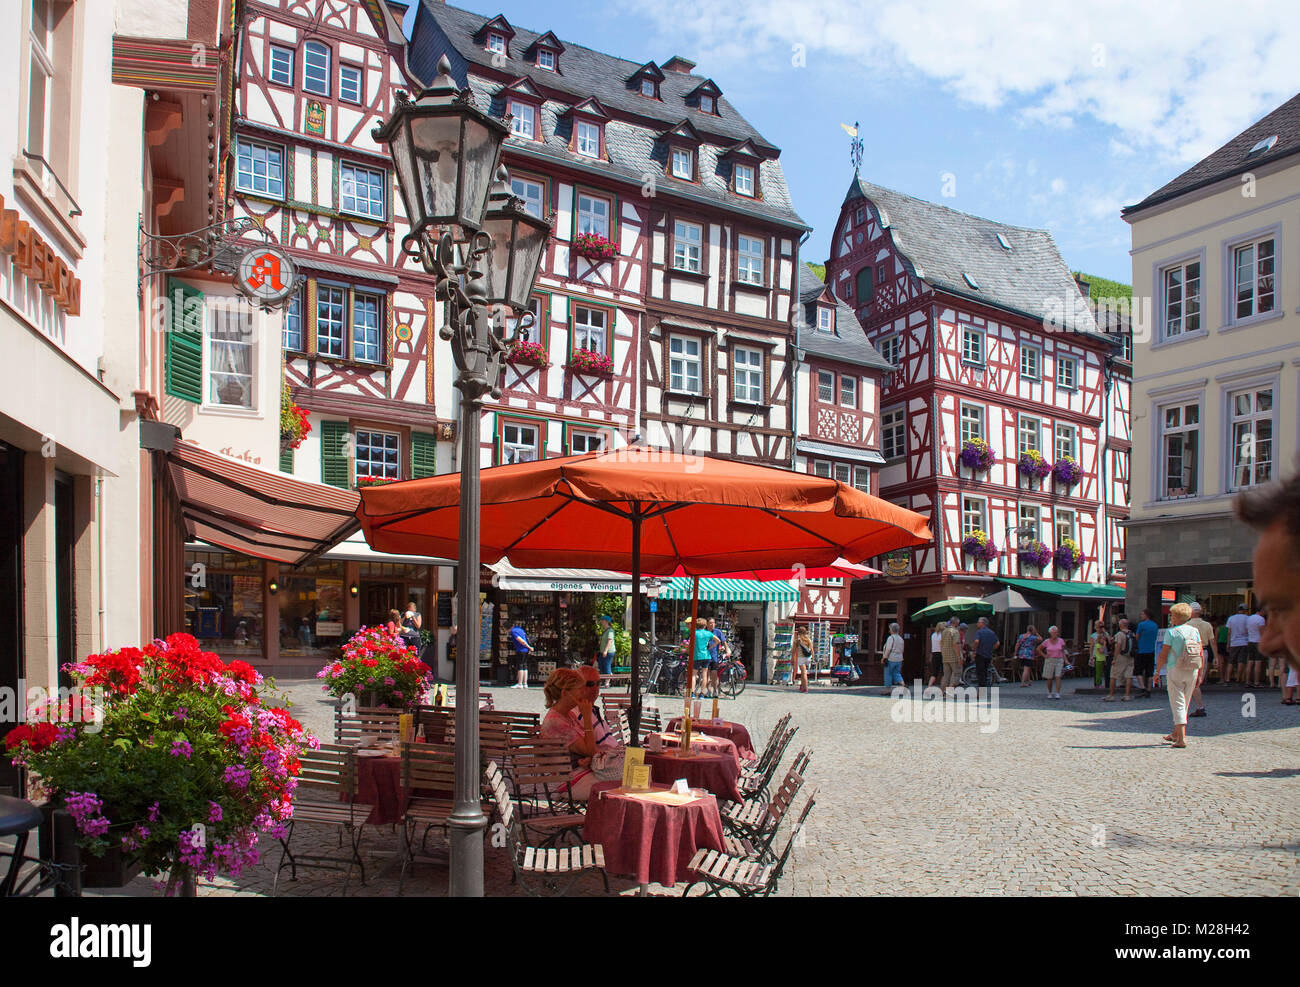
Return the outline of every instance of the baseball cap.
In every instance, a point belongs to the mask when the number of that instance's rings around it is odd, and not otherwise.
[[[1202,607],[1199,602],[1192,602],[1190,605],[1191,611],[1194,613],[1202,613]]]
[[[599,620],[604,621],[612,625],[612,619],[609,615],[605,614],[599,615]]]
[[[1237,611],[1247,611],[1248,607],[1244,602],[1237,605]]]

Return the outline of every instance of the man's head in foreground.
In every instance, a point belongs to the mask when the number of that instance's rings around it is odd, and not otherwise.
[[[1234,505],[1238,517],[1261,534],[1253,556],[1254,589],[1257,598],[1267,609],[1268,621],[1261,633],[1259,651],[1266,655],[1282,654],[1293,667],[1300,669],[1300,567],[1296,564],[1300,551],[1300,471],[1288,479],[1240,494]]]

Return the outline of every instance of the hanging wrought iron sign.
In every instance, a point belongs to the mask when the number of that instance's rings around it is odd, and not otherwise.
[[[268,244],[261,244],[248,248],[237,261],[235,283],[237,288],[253,303],[266,310],[273,309],[283,304],[292,294],[297,286],[297,271],[292,259],[281,248]]]

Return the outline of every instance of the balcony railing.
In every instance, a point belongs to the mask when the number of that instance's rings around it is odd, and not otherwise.
[[[69,217],[77,217],[82,215],[82,211],[72,194],[49,163],[42,155],[35,154],[24,148],[22,154],[30,161],[35,161],[39,162],[48,176],[53,179],[66,198],[71,207],[68,213]]]

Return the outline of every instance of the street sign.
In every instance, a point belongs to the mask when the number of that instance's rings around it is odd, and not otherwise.
[[[649,601],[649,612],[653,613],[657,613],[657,600],[653,599]]]

